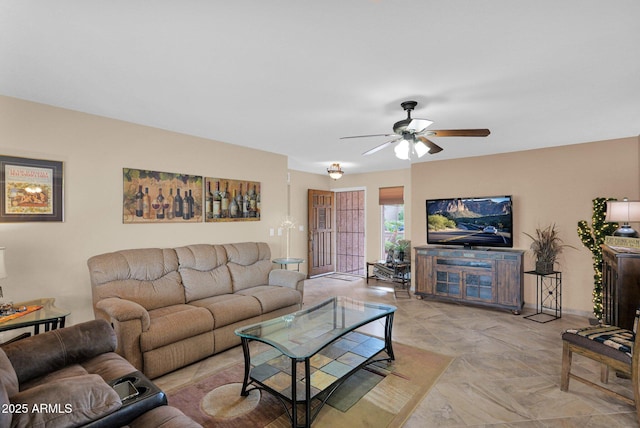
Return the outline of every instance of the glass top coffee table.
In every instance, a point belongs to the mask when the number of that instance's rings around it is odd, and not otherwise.
[[[241,395],[246,396],[252,389],[263,389],[277,397],[283,405],[291,421],[292,427],[304,426],[309,427],[328,398],[348,377],[364,366],[380,360],[393,360],[392,337],[393,318],[396,306],[360,301],[345,297],[333,297],[309,308],[284,316],[238,329],[234,332],[241,337],[245,363],[244,379]],[[383,318],[385,319],[385,338],[381,339],[354,331],[360,327]],[[251,341],[262,342],[274,348],[252,357],[249,347]],[[298,424],[298,404],[304,406],[305,414],[303,425]],[[311,415],[312,402],[315,398],[321,402]],[[375,359],[384,350],[388,357]]]

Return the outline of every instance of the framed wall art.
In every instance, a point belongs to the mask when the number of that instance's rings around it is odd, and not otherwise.
[[[260,182],[256,182],[243,180],[220,178],[205,178],[205,222],[212,222],[255,221],[259,221],[261,216],[261,186]]]
[[[186,174],[162,172],[127,168],[123,168],[123,223],[131,223],[188,222],[193,223],[202,221],[203,199],[203,177]]]
[[[63,163],[59,161],[44,160],[4,156],[0,156],[0,180],[1,184],[0,213],[0,222],[21,222],[44,221],[62,222],[64,209],[63,190]]]

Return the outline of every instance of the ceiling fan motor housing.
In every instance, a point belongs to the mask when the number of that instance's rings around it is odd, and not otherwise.
[[[406,101],[401,103],[401,107],[407,112],[407,118],[397,122],[394,124],[393,129],[396,134],[403,135],[405,132],[405,130],[412,120],[411,116],[411,112],[417,105],[417,101]]]
[[[410,111],[414,109],[417,105],[417,102],[415,101],[406,101],[401,103],[401,107],[410,114]]]

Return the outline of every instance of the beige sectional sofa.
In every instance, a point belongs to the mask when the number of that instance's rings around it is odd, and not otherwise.
[[[241,340],[233,332],[239,327],[293,312],[302,308],[305,275],[298,272],[273,268],[269,246],[265,243],[247,242],[221,245],[201,244],[165,249],[152,248],[123,250],[95,256],[88,260],[95,316],[111,323],[117,335],[117,352],[148,377],[154,378],[239,344]]]

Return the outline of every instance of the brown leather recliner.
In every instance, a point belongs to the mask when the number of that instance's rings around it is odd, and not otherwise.
[[[118,427],[122,426],[139,427],[159,426],[168,427],[200,427],[176,408],[168,406],[165,394],[123,358],[114,352],[116,348],[116,336],[110,325],[105,320],[94,320],[9,343],[0,347],[0,409],[0,427],[30,427],[34,426],[63,427],[87,426],[92,427]],[[129,398],[122,398],[112,386],[123,381],[130,381],[136,394]]]

